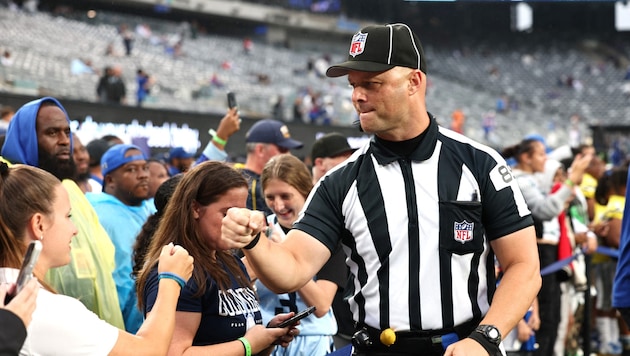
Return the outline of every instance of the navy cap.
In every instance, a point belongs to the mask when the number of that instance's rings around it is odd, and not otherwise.
[[[288,128],[285,124],[277,120],[265,119],[266,120],[261,120],[255,123],[246,134],[246,143],[270,143],[286,149],[298,149],[303,147],[303,143],[291,138]]]
[[[384,25],[372,25],[364,27],[352,37],[347,61],[330,67],[325,74],[329,77],[337,77],[345,75],[351,70],[370,72],[381,72],[389,70],[397,66],[419,69],[426,74],[426,61],[421,44],[418,38],[407,25],[399,23]]]
[[[105,153],[101,159],[101,167],[102,175],[105,176],[123,165],[133,161],[140,160],[146,160],[145,156],[141,149],[137,146],[128,144],[118,144],[109,148]],[[134,155],[125,157],[125,153],[131,149],[135,149],[141,152],[139,155]]]
[[[180,147],[175,147],[170,149],[168,157],[170,159],[176,158],[179,159],[184,159],[193,158],[195,154],[186,151],[183,147],[179,146]]]

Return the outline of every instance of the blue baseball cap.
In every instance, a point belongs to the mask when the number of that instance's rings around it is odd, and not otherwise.
[[[303,147],[303,143],[291,138],[288,127],[280,121],[268,119],[262,120],[255,123],[246,134],[246,143],[270,143],[286,149],[298,149]]]
[[[128,144],[118,144],[109,148],[103,155],[101,159],[101,167],[102,175],[105,176],[123,165],[133,161],[140,160],[146,160],[145,156],[141,149],[137,146]],[[135,149],[141,152],[141,154],[125,157],[126,152],[131,149]]]
[[[169,159],[177,158],[180,159],[184,159],[193,158],[195,154],[186,151],[183,147],[179,146],[180,147],[175,147],[170,149],[168,156]]]

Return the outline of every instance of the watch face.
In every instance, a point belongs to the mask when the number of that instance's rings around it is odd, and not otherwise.
[[[488,336],[493,339],[495,339],[499,337],[499,333],[497,329],[493,328],[490,328],[488,331]]]
[[[477,331],[484,335],[486,339],[494,344],[499,345],[501,341],[501,337],[500,333],[497,328],[491,325],[480,325],[477,329]]]

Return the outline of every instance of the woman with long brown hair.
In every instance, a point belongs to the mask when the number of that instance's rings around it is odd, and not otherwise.
[[[205,161],[184,174],[169,202],[149,247],[143,268],[138,279],[137,292],[140,306],[148,317],[153,314],[158,279],[155,267],[159,254],[159,246],[165,241],[172,241],[187,248],[195,259],[194,275],[183,290],[178,302],[175,332],[168,355],[181,355],[188,351],[216,355],[249,355],[269,352],[275,344],[287,345],[299,331],[295,327],[273,328],[292,314],[281,314],[270,321],[267,328],[263,327],[257,296],[243,263],[225,244],[221,237],[222,219],[230,207],[245,207],[248,191],[247,182],[241,173],[224,163],[216,161]]]

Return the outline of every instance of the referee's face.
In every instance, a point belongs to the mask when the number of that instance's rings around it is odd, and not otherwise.
[[[414,71],[408,68],[396,67],[384,72],[371,72],[349,71],[348,76],[349,85],[353,88],[352,100],[359,117],[362,129],[366,132],[378,134],[385,139],[396,140],[406,139],[405,134],[411,134],[413,138],[418,133],[410,133],[408,123],[410,116],[410,110],[412,78]]]

